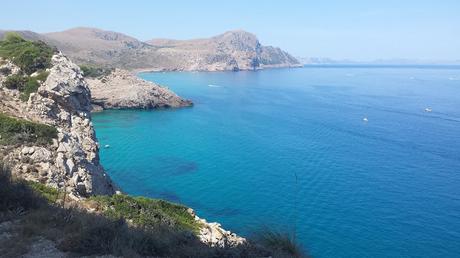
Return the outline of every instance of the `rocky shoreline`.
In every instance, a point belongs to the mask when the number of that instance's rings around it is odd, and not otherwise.
[[[192,101],[184,99],[180,97],[170,90],[157,84],[140,79],[128,71],[120,69],[115,69],[110,74],[97,78],[87,78],[86,80],[91,91],[92,98],[91,99],[93,106],[93,111],[99,111],[105,109],[142,109],[165,108],[171,108],[188,107],[193,105]]]

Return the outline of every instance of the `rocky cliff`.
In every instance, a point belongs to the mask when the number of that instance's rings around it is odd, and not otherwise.
[[[59,188],[66,188],[73,197],[80,198],[95,194],[114,194],[116,188],[104,170],[99,161],[98,146],[91,120],[91,96],[88,86],[83,77],[78,66],[71,62],[61,54],[52,56],[52,66],[49,70],[49,75],[39,88],[37,92],[32,94],[27,102],[21,101],[17,90],[9,90],[4,87],[0,87],[0,111],[9,115],[33,121],[38,123],[50,125],[56,128],[58,133],[52,144],[48,146],[21,145],[17,146],[2,146],[3,160],[12,165],[13,173],[29,180],[38,181]],[[16,73],[20,70],[16,67],[10,70]],[[14,67],[11,63],[7,61],[6,65]]]
[[[174,108],[190,106],[193,104],[190,100],[185,100],[178,96],[173,92],[166,88],[151,82],[140,79],[128,71],[119,69],[116,69],[109,74],[98,78],[86,78],[92,94],[92,102],[95,111],[102,109],[120,109],[141,108],[145,109],[158,108]]]
[[[175,70],[184,70],[188,71],[195,70],[213,71],[226,70],[247,70],[277,67],[296,67],[300,64],[295,58],[280,49],[269,46],[263,46],[259,41],[255,35],[244,31],[239,30],[237,31],[230,31],[225,33],[208,39],[186,40],[178,40],[156,39],[146,42],[158,48],[157,52],[170,59],[156,69]]]
[[[35,33],[28,31],[20,31],[19,33],[27,38],[35,40],[39,39],[55,46],[74,61],[79,64],[90,64],[100,66],[106,66],[134,70],[170,71],[176,70],[183,71],[198,71],[247,70],[280,67],[300,67],[300,62],[286,52],[278,48],[262,45],[254,34],[243,31],[230,31],[217,36],[205,39],[181,40],[155,39],[145,42],[136,39],[121,33],[90,28],[77,28],[64,31],[44,34]],[[0,38],[4,34],[0,30]]]

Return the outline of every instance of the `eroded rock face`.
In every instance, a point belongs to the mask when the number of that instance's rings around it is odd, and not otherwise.
[[[300,67],[300,63],[291,55],[281,49],[269,46],[263,46],[254,34],[239,30],[240,31],[230,31],[214,37],[206,39],[184,40],[175,40],[159,39],[148,41],[148,43],[159,48],[154,51],[160,55],[149,63],[152,70],[204,71],[227,71],[250,70],[280,67]],[[159,65],[157,60],[162,60]]]
[[[2,146],[4,158],[12,167],[12,173],[29,180],[38,181],[58,188],[65,189],[76,199],[94,194],[113,194],[116,188],[104,170],[99,161],[98,146],[91,120],[91,94],[79,68],[62,54],[57,54],[52,57],[52,67],[49,71],[48,79],[40,86],[37,93],[31,94],[27,103],[17,100],[19,95],[13,90],[1,89],[2,100],[1,111],[10,115],[54,126],[58,131],[58,137],[48,146]]]
[[[125,70],[115,69],[111,74],[97,79],[87,79],[92,95],[92,100],[95,107],[95,111],[100,111],[96,108],[100,107],[103,109],[125,109],[140,108],[144,109],[157,108],[173,108],[191,106],[193,102],[181,98],[173,92],[166,88],[139,78]]]

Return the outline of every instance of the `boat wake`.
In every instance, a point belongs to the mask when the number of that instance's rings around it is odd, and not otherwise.
[[[208,87],[218,88],[223,87],[219,85],[209,84]]]

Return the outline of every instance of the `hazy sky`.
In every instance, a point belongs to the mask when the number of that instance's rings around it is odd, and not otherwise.
[[[173,0],[159,1],[135,0],[125,1],[107,0],[51,1],[53,0],[37,1],[10,0],[1,2],[0,19],[0,29],[25,29],[40,32],[58,31],[78,26],[94,27],[121,32],[145,40],[158,37],[184,39],[212,36],[233,29],[242,29],[255,33],[263,44],[278,46],[297,56],[343,58],[366,60],[381,58],[435,59],[460,60],[460,0],[383,0],[369,1],[347,0],[261,1],[242,0],[220,1],[179,1]]]

